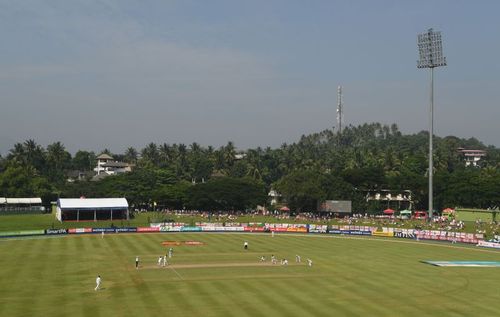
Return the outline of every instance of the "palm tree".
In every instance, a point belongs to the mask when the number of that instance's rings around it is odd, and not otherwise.
[[[159,154],[157,146],[155,143],[151,142],[143,149],[142,148],[141,155],[143,160],[153,165],[153,166],[157,166],[159,161]]]
[[[226,168],[230,168],[234,163],[235,159],[236,151],[235,147],[232,141],[229,141],[225,147],[223,148],[224,158],[224,163]]]
[[[25,141],[23,145],[25,150],[26,162],[35,168],[36,170],[41,171],[43,170],[45,163],[45,152],[43,148],[39,145],[32,139],[30,139]]]
[[[71,158],[71,156],[66,150],[64,146],[60,141],[54,143],[47,146],[47,158],[50,165],[57,170],[59,170],[65,167],[68,165]]]
[[[124,155],[125,162],[130,163],[136,164],[137,163],[138,155],[138,151],[133,147],[128,147],[125,152]]]
[[[23,165],[27,165],[29,163],[28,162],[25,149],[22,143],[17,143],[13,146],[15,147],[9,151],[11,152],[9,153],[7,158],[9,161],[13,161]]]
[[[60,182],[64,180],[64,171],[69,165],[71,161],[71,156],[65,149],[64,145],[59,141],[54,143],[47,146],[47,163],[48,167],[47,171],[49,179],[53,181]]]

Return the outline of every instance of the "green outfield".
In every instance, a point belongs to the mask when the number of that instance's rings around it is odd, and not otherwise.
[[[437,267],[421,263],[422,260],[448,261],[500,261],[500,252],[472,247],[394,239],[337,237],[325,235],[277,235],[273,237],[269,234],[202,234],[171,233],[167,234],[129,234],[79,235],[0,240],[1,265],[0,276],[0,316],[276,316],[500,316],[500,290],[498,286],[499,268]],[[171,266],[163,268],[157,266],[157,258],[167,250],[161,243],[167,240],[193,240],[203,242],[204,246],[175,246]],[[291,263],[287,266],[269,264],[272,253],[279,259],[286,258]],[[96,274],[102,275],[102,290],[94,291]],[[134,268],[135,255],[140,256],[141,264],[139,271]],[[295,264],[295,254],[301,255],[303,263]],[[243,250],[243,241],[249,241],[249,250]],[[311,258],[314,266],[308,267],[304,261]],[[266,256],[266,263],[259,263],[260,256]]]

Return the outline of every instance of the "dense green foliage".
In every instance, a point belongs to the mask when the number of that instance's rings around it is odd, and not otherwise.
[[[136,165],[132,173],[109,177],[99,181],[89,181],[97,157],[93,152],[79,151],[72,157],[58,141],[44,148],[32,140],[16,144],[4,158],[0,158],[0,197],[41,196],[45,202],[61,197],[101,197],[124,196],[137,208],[247,209],[266,202],[263,193],[271,188],[278,189],[292,209],[306,211],[315,209],[320,199],[352,199],[354,211],[365,211],[367,207],[363,197],[368,189],[412,190],[416,208],[425,208],[427,200],[428,132],[403,135],[395,124],[389,126],[373,123],[345,128],[341,136],[330,129],[303,137],[296,143],[283,145],[276,149],[260,148],[237,151],[232,141],[219,148],[203,147],[196,143],[187,146],[183,144],[149,144],[139,151],[130,146],[123,154],[113,154],[114,158]],[[491,146],[487,147],[476,139],[461,139],[452,136],[434,139],[435,204],[437,208],[452,206],[488,208],[497,208],[500,204],[500,150]],[[466,167],[457,149],[462,148],[487,150],[487,155],[478,167]],[[87,173],[87,179],[71,184],[67,182],[68,175],[76,171]],[[111,154],[106,148],[103,153]]]

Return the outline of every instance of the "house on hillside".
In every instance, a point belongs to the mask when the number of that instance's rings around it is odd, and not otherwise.
[[[277,191],[273,189],[271,189],[268,194],[268,195],[270,202],[271,205],[276,205],[282,201],[282,195]]]
[[[470,150],[462,148],[457,149],[459,153],[463,158],[467,167],[469,166],[478,167],[482,158],[486,156],[486,151],[482,150]]]
[[[97,178],[101,178],[105,176],[119,174],[128,172],[132,171],[134,165],[125,162],[115,161],[113,157],[105,153],[102,153],[97,158],[97,166],[93,169],[96,173]]]

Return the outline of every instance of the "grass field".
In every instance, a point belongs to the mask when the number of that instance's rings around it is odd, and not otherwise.
[[[392,239],[335,237],[324,235],[277,235],[273,238],[268,234],[200,234],[171,233],[167,234],[110,234],[103,238],[99,235],[80,235],[22,239],[0,239],[1,268],[0,272],[0,316],[157,316],[161,315],[190,316],[465,316],[500,316],[499,268],[443,268],[422,264],[420,260],[500,260],[500,252],[472,247]],[[156,261],[167,249],[160,244],[166,240],[194,240],[206,243],[202,246],[175,246],[171,266],[158,269]],[[260,256],[265,255],[269,261],[271,254],[290,260],[289,267],[259,263]],[[313,267],[295,263],[295,253],[313,260]],[[103,276],[102,290],[94,291],[96,274]],[[133,267],[136,254],[142,259],[139,271]],[[243,251],[243,241],[249,241],[249,250]]]

